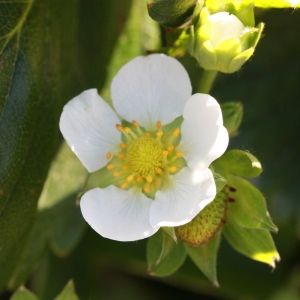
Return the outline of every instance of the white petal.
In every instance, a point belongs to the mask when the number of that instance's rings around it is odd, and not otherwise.
[[[216,194],[216,188],[212,173],[209,169],[197,172],[193,171],[189,167],[184,168],[172,178],[171,185],[157,192],[156,194],[150,210],[150,224],[153,226],[177,226],[185,224],[192,220],[203,208],[213,200]]]
[[[96,188],[85,193],[81,199],[80,205],[83,216],[85,219],[94,230],[102,236],[113,240],[124,241],[132,241],[146,238],[154,234],[160,227],[153,228],[149,222],[149,212],[152,201],[140,192],[133,192],[132,189],[128,191],[120,189],[114,186],[110,186],[104,189]]]
[[[211,163],[213,161],[222,155],[225,151],[228,145],[229,139],[227,130],[223,125],[222,113],[219,104],[213,97],[205,94],[194,94],[188,101],[184,109],[183,116],[184,120],[181,127],[181,139],[180,148],[189,167],[193,169],[206,169]]]
[[[82,93],[68,102],[65,106],[60,119],[60,129],[65,139],[89,172],[93,172],[105,166],[108,162],[106,156],[107,152],[115,152],[118,148],[118,144],[121,140],[121,133],[116,129],[115,125],[121,121],[113,110],[98,94],[96,89],[90,89]]]
[[[211,41],[214,47],[216,47],[222,42],[225,40],[233,37],[240,38],[245,28],[245,27],[241,21],[234,15],[227,12],[218,12],[218,13],[211,15],[209,18],[211,25],[212,34]]]
[[[177,117],[182,115],[183,108],[191,93],[191,84],[187,73],[183,66],[175,59],[161,54],[153,54],[146,57],[137,57],[124,66],[118,73],[113,80],[111,87],[111,96],[113,100],[113,104],[117,112],[121,117],[130,122],[133,120],[137,121],[148,130],[154,130],[157,121],[161,121],[163,125],[171,122]]]

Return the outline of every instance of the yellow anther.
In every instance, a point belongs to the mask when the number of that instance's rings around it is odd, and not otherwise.
[[[144,186],[143,190],[147,193],[151,192],[150,191],[150,187],[147,185],[145,186]]]
[[[108,164],[106,168],[109,170],[112,170],[114,167],[114,165],[112,164]]]
[[[157,130],[158,129],[162,127],[162,123],[159,121],[157,121],[156,126]]]
[[[162,169],[160,168],[158,168],[155,170],[157,174],[161,174],[162,173]]]
[[[157,186],[161,186],[161,181],[157,180],[154,182],[155,186],[159,187]]]
[[[111,152],[107,152],[107,156],[106,154],[107,159],[110,159],[112,157],[112,153]]]
[[[151,138],[151,134],[148,132],[146,132],[145,135],[146,137]]]
[[[128,183],[129,182],[133,180],[135,178],[131,175],[130,174],[127,178]]]
[[[139,183],[143,181],[143,177],[141,176],[137,176],[136,179],[137,182]]]
[[[138,128],[139,127],[139,123],[137,121],[133,120],[132,123],[135,128]]]
[[[174,150],[174,146],[172,145],[167,147],[168,152],[172,152]]]
[[[128,186],[129,185],[125,182],[123,182],[120,186],[121,189],[126,189]]]
[[[120,131],[123,131],[123,126],[119,124],[116,124],[116,128]]]
[[[129,166],[127,165],[123,165],[122,168],[124,170],[128,170],[129,168]]]
[[[172,135],[176,137],[180,134],[180,129],[179,128],[175,128],[177,129],[173,130]]]
[[[149,176],[146,176],[146,180],[149,184],[150,183],[154,180],[153,179],[151,175],[147,175]]]
[[[115,177],[119,177],[120,176],[120,172],[113,172],[112,176],[113,175]]]
[[[163,132],[164,131],[160,130],[156,132],[156,136],[159,138],[162,137],[163,133]]]
[[[172,166],[169,168],[170,172],[174,173],[175,172],[176,172],[177,169],[176,166]]]
[[[169,152],[167,151],[163,151],[163,156],[167,156]]]
[[[127,147],[128,146],[124,143],[122,143],[119,145],[122,149],[126,149]]]
[[[128,127],[124,127],[124,132],[126,133],[128,133],[132,130]]]
[[[183,156],[183,152],[179,152],[177,153],[176,154],[177,157],[182,157]]]
[[[119,159],[124,159],[125,157],[126,156],[122,153],[118,153],[117,156]]]

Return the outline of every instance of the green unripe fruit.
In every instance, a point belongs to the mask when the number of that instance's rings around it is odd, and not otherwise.
[[[181,226],[175,227],[175,231],[178,238],[184,242],[191,245],[196,246],[202,245],[210,241],[222,227],[225,223],[226,217],[227,204],[229,200],[229,196],[226,192],[227,186],[221,191],[219,192],[213,201],[209,204],[190,222],[186,224]]]

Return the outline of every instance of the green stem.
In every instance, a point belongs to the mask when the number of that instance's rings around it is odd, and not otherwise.
[[[218,73],[219,72],[215,71],[204,70],[204,72],[201,79],[198,90],[199,93],[203,93],[208,94],[210,91],[212,87],[216,77]]]

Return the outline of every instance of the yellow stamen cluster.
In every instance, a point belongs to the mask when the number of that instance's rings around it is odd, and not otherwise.
[[[178,142],[175,142],[180,133],[180,128],[175,128],[172,132],[166,131],[159,120],[156,124],[156,131],[152,132],[147,132],[141,127],[137,121],[132,121],[132,125],[124,126],[117,124],[116,127],[123,135],[122,141],[119,145],[120,149],[119,152],[113,154],[110,152],[107,153],[107,159],[111,159],[106,168],[114,178],[114,184],[123,189],[128,189],[134,187],[140,188],[149,198],[154,198],[156,191],[162,187],[164,183],[168,181],[169,176],[174,174],[179,171],[184,166],[185,162],[182,157],[183,153],[176,150]]]

